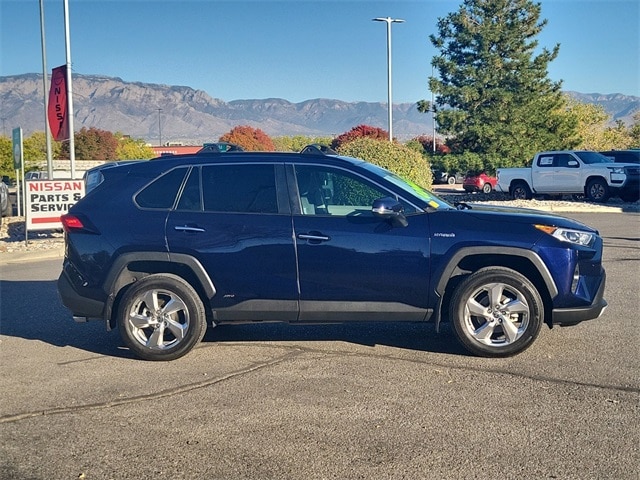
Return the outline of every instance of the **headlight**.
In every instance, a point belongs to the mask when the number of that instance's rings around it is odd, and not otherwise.
[[[611,172],[612,173],[620,174],[624,173],[624,167],[607,167]]]
[[[533,225],[538,229],[562,241],[578,245],[590,247],[595,242],[596,236],[594,233],[587,232],[579,230],[558,227],[545,225]]]

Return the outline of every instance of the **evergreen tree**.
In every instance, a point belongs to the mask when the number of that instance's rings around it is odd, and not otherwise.
[[[559,54],[559,43],[551,50],[538,48],[536,37],[546,25],[546,20],[540,20],[541,5],[528,0],[464,0],[458,11],[438,20],[437,27],[438,35],[431,35],[430,40],[440,53],[433,58],[432,63],[438,75],[430,78],[430,88],[437,95],[434,108],[440,133],[449,137],[449,144],[455,152],[473,152],[485,156],[490,164],[498,159],[503,166],[523,165],[537,150],[571,148],[577,143],[575,119],[565,111],[565,100],[561,91],[561,82],[552,82],[548,77],[547,65]]]

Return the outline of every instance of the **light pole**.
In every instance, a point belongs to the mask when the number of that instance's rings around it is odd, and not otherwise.
[[[436,150],[436,132],[435,115],[434,94],[433,90],[431,90],[431,103],[430,107],[431,107],[432,118],[433,136],[432,134],[433,149],[433,153],[435,156]],[[434,75],[434,68],[432,64],[432,78]]]
[[[404,19],[394,19],[390,17],[379,17],[372,20],[375,21],[386,22],[387,26],[387,61],[388,93],[388,119],[389,141],[393,141],[392,120],[392,71],[391,64],[392,66],[391,57],[391,23],[403,23]]]

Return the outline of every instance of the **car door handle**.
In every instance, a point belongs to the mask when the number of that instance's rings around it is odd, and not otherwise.
[[[311,233],[309,234],[299,234],[298,233],[297,238],[301,240],[307,240],[313,242],[318,242],[329,241],[331,237],[317,233]]]
[[[205,232],[205,229],[198,227],[183,225],[185,226],[176,226],[175,225],[174,230],[178,231],[187,232]]]

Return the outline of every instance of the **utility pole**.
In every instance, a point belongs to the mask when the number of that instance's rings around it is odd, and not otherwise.
[[[159,146],[162,146],[162,137],[161,118],[161,112],[164,111],[160,108],[157,109],[158,113],[158,119],[159,137]]]

